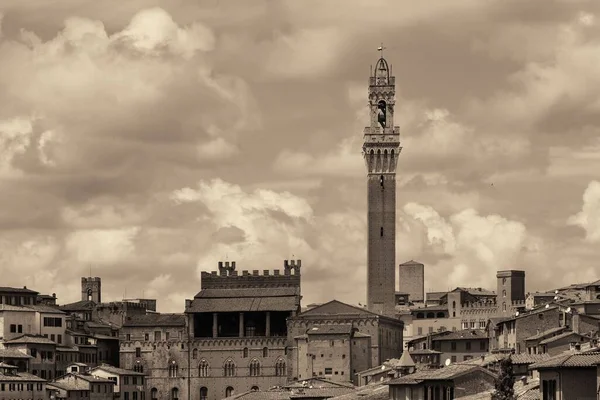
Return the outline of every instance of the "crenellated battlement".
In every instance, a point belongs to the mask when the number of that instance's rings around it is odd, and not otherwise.
[[[466,303],[461,304],[461,309],[483,309],[487,308],[498,307],[495,299],[490,299],[484,300],[478,302]],[[525,306],[525,300],[515,300],[507,303],[507,307],[520,307]]]
[[[216,288],[233,288],[256,287],[273,287],[300,286],[301,264],[301,260],[284,260],[284,267],[283,271],[278,269],[272,270],[242,270],[240,274],[236,269],[236,261],[228,262],[218,262],[218,271],[205,272],[201,272],[201,289]]]

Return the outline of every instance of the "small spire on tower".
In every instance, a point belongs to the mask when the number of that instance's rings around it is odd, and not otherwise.
[[[383,58],[383,50],[387,49],[386,48],[385,46],[384,48],[383,41],[380,46],[379,46],[377,50],[380,52],[380,58]]]

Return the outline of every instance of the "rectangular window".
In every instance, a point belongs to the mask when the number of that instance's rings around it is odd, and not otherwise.
[[[332,375],[332,368],[325,368],[325,374],[328,375]]]
[[[418,327],[418,333],[417,333],[419,336],[422,335],[422,327]]]
[[[486,344],[485,341],[480,341],[480,350],[484,350],[485,352],[486,348]]]
[[[16,333],[17,331],[17,329],[16,324],[11,324],[10,327],[10,332],[12,333]]]
[[[154,341],[161,341],[161,331],[155,331],[154,334]]]
[[[467,341],[466,344],[466,350],[471,350],[471,342]]]
[[[130,377],[126,376],[124,377],[123,378],[123,385],[128,385],[129,383],[129,378]]]
[[[124,400],[129,400],[129,392],[125,392],[124,395]]]
[[[140,347],[136,347],[135,350],[136,357],[139,357],[137,358],[141,357],[141,349]]]
[[[145,333],[145,340],[144,338],[145,341],[149,341],[149,334],[147,333]]]
[[[457,347],[457,346],[456,342],[451,342],[451,349],[452,351],[456,351]]]
[[[165,340],[168,341],[169,339],[169,332],[165,332]]]
[[[55,334],[51,334],[50,336],[50,340],[55,341]]]
[[[59,334],[57,336],[57,343],[62,344],[62,336],[63,335]]]
[[[451,356],[451,362],[454,363],[456,362],[457,358],[456,356]]]

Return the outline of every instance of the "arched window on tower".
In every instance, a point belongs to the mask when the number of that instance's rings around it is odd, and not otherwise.
[[[151,391],[151,400],[158,400],[158,390],[156,388],[152,388]]]
[[[178,388],[172,388],[171,393],[171,400],[178,400],[179,396],[179,392]]]
[[[378,103],[377,108],[377,120],[383,129],[384,128],[386,127],[386,118],[387,106],[385,101],[381,99]]]
[[[246,346],[243,350],[243,358],[248,358],[248,349]]]
[[[269,353],[269,349],[266,347],[264,347],[263,350],[263,357],[268,357]]]
[[[233,387],[229,386],[226,389],[225,393],[225,397],[229,397],[233,395],[234,394],[234,390]]]
[[[92,289],[88,289],[87,292],[87,299],[88,301],[92,301],[93,293]]]
[[[250,363],[249,368],[249,376],[260,376],[260,363],[257,359],[253,359]]]
[[[193,359],[197,359],[198,355],[198,351],[197,349],[193,349],[192,353],[192,357]]]

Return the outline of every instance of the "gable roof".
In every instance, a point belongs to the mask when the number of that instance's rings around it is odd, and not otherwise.
[[[315,325],[307,331],[307,335],[351,335],[353,328],[351,324],[337,324],[335,325]]]
[[[347,304],[336,300],[332,300],[328,302],[304,312],[298,316],[325,315],[335,315],[339,314],[348,315],[364,316],[371,317],[380,316],[380,315],[367,310],[367,309],[352,305]]]
[[[454,364],[437,369],[430,370],[428,369],[419,371],[415,373],[404,376],[392,380],[387,384],[390,385],[417,384],[424,381],[433,380],[452,380],[464,375],[479,371],[496,378],[496,375],[490,371],[475,364]]]
[[[145,376],[145,374],[131,370],[128,370],[112,366],[113,365],[104,364],[102,364],[98,366],[91,369],[90,372],[92,372],[96,370],[101,370],[118,375],[133,376]]]
[[[12,293],[31,294],[35,294],[35,295],[39,294],[39,292],[32,290],[28,289],[24,286],[23,288],[9,287],[0,287],[0,292],[3,293]]]
[[[551,328],[545,331],[544,331],[532,336],[525,339],[526,341],[530,341],[534,340],[543,339],[547,338],[549,336],[560,333],[567,329],[567,327],[563,326],[559,327],[557,327]]]
[[[399,266],[403,266],[418,265],[425,265],[421,263],[413,260],[412,260],[399,264]]]
[[[94,301],[88,300],[82,300],[80,301],[63,305],[59,306],[59,309],[65,311],[85,311],[92,310],[96,307],[96,303]]]
[[[43,344],[56,345],[55,342],[43,336],[39,335],[25,334],[14,338],[10,340],[5,341],[6,344]]]
[[[573,336],[580,338],[584,336],[577,333],[571,331],[567,331],[555,336],[550,337],[545,339],[541,341],[540,342],[541,345],[545,344],[549,344],[559,340]]]
[[[488,339],[486,331],[482,330],[467,329],[465,330],[454,331],[444,335],[439,336],[431,339],[435,341],[446,340],[456,340],[479,339]]]
[[[543,369],[566,368],[579,368],[594,367],[600,363],[600,352],[595,352],[568,354],[563,354],[535,363],[530,366],[530,369]]]

